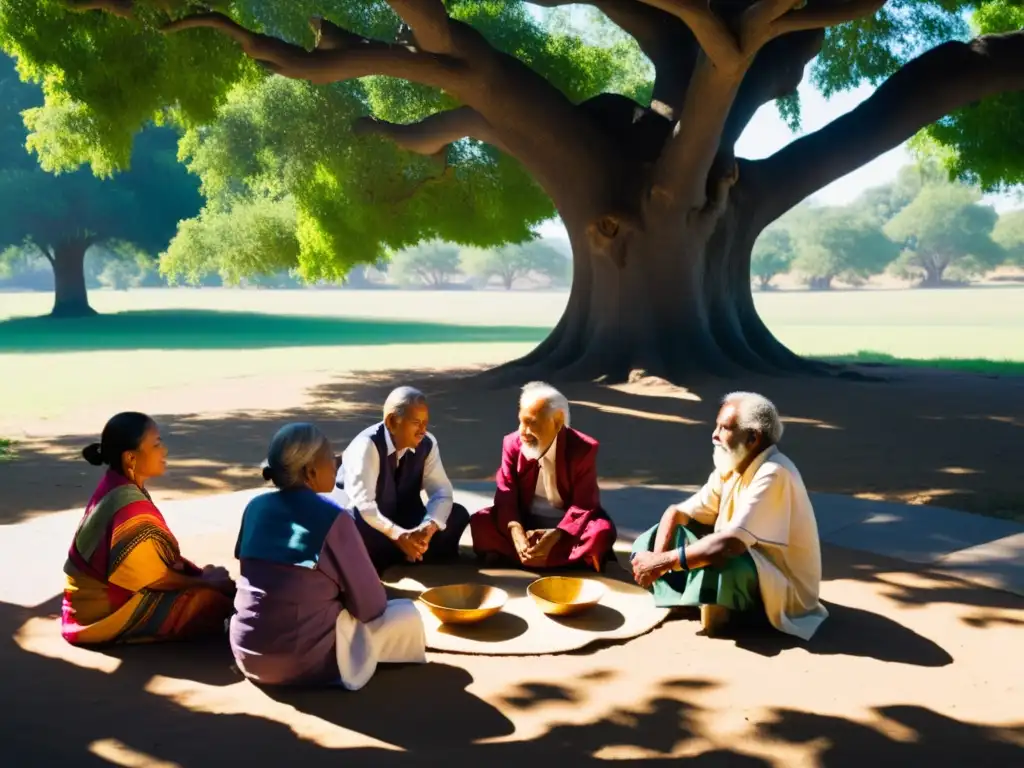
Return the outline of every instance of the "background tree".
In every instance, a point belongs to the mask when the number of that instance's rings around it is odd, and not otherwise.
[[[452,278],[460,273],[459,249],[453,245],[437,241],[423,243],[400,251],[392,256],[388,272],[389,276],[401,285],[413,285],[418,284],[433,288],[440,288],[449,284]]]
[[[528,277],[532,274],[540,275],[547,278],[551,284],[556,284],[565,279],[568,272],[568,261],[563,254],[551,246],[539,241],[531,241],[526,243],[494,249],[465,249],[460,252],[460,261],[466,274],[474,277],[485,283],[494,277],[498,277],[506,290],[511,290],[515,282]]]
[[[133,272],[142,277],[137,261],[141,250],[153,255],[166,245],[179,218],[195,215],[201,204],[198,186],[176,160],[177,135],[168,128],[149,128],[136,140],[130,170],[101,181],[86,169],[57,175],[44,171],[26,151],[26,128],[21,115],[34,124],[36,140],[55,128],[44,119],[48,113],[37,106],[44,98],[38,87],[18,81],[12,61],[4,58],[0,87],[0,235],[0,245],[10,246],[0,258],[14,264],[35,258],[46,260],[53,270],[55,297],[53,316],[73,317],[93,314],[87,299],[85,254],[93,246],[106,246],[106,258],[127,258],[132,265],[111,268],[101,280],[119,286]]]
[[[1001,262],[1006,255],[990,238],[998,217],[993,207],[978,205],[981,195],[979,191],[963,185],[946,183],[926,185],[917,197],[885,226],[885,233],[902,248],[902,253],[892,267],[897,276],[919,279],[922,287],[934,287],[942,285],[948,270],[961,279],[987,271]]]
[[[594,0],[590,3],[631,36],[650,62],[655,77],[649,88],[627,87],[615,72],[635,59],[543,29],[523,3],[429,0],[260,2],[241,0],[205,11],[174,0],[80,0],[69,4],[89,11],[75,17],[57,0],[5,0],[0,43],[20,57],[24,74],[46,80],[54,109],[66,104],[64,120],[79,151],[61,158],[99,164],[125,162],[132,133],[156,114],[169,114],[191,129],[212,122],[235,88],[265,77],[241,55],[286,78],[332,87],[308,90],[325,105],[310,112],[274,114],[273,121],[303,134],[306,162],[279,166],[302,169],[303,186],[286,185],[296,200],[301,258],[331,269],[430,237],[483,246],[526,240],[533,225],[551,213],[545,194],[562,217],[573,245],[573,285],[563,318],[539,349],[506,369],[513,380],[543,375],[622,378],[635,366],[673,379],[690,373],[801,368],[805,365],[775,340],[756,314],[749,286],[751,249],[762,229],[800,201],[948,114],[936,139],[954,145],[961,171],[976,173],[983,188],[1016,182],[1024,169],[1021,132],[988,104],[977,110],[963,108],[992,96],[1019,110],[1024,64],[1020,10],[1001,0],[923,2],[919,0],[747,0],[712,5],[687,0]],[[760,161],[735,161],[734,144],[759,106],[779,98],[793,123],[799,114],[793,94],[811,60],[811,78],[827,94],[867,81],[881,86],[855,110]],[[972,41],[963,14],[971,8],[978,37]]]
[[[754,244],[751,259],[751,274],[757,279],[759,288],[763,290],[769,289],[772,280],[775,276],[788,272],[795,257],[792,240],[789,233],[786,229],[774,225],[765,230]]]
[[[137,141],[132,168],[108,180],[97,179],[87,170],[54,176],[40,169],[11,171],[0,175],[0,243],[24,243],[52,265],[55,285],[53,316],[76,317],[95,314],[88,303],[85,268],[85,253],[93,246],[106,245],[110,254],[137,253],[141,251],[155,255],[167,244],[179,219],[193,215],[202,204],[196,184],[175,161],[176,135],[168,129],[153,128]]]
[[[792,263],[792,269],[800,273],[812,290],[828,290],[837,278],[849,284],[858,284],[868,277],[881,272],[899,255],[899,247],[885,236],[875,223],[851,208],[839,207],[829,208],[823,207],[815,210],[815,216],[808,220],[796,236],[796,256]]]
[[[1004,251],[1007,264],[1017,266],[1024,267],[1024,210],[1016,210],[1001,215],[993,231],[992,238]]]

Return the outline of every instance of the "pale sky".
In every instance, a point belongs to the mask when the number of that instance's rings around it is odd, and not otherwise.
[[[809,70],[800,88],[802,124],[800,133],[794,134],[781,119],[774,103],[766,104],[757,112],[738,142],[736,148],[736,155],[750,159],[757,159],[770,155],[802,134],[814,131],[854,108],[874,91],[874,86],[864,85],[854,90],[836,94],[827,100],[809,84]],[[900,167],[914,160],[904,146],[900,146],[824,188],[812,198],[823,204],[838,205],[850,202],[865,189],[885,183],[893,178]],[[988,196],[985,201],[1001,212],[1021,207],[1022,201],[1018,195]],[[542,236],[566,237],[560,221],[552,221],[539,228]]]

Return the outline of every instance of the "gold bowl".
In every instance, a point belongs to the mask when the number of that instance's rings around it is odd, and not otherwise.
[[[457,624],[468,624],[482,621],[498,613],[508,601],[508,594],[500,588],[477,584],[466,583],[432,588],[423,592],[419,598],[442,623]]]
[[[530,584],[527,591],[544,614],[564,616],[580,613],[597,605],[607,592],[606,587],[599,582],[587,579],[558,576],[539,578]]]

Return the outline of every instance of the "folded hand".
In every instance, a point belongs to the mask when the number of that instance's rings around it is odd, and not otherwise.
[[[424,553],[426,552],[429,541],[424,539],[422,533],[410,531],[401,534],[395,541],[396,546],[403,552],[408,562],[417,562],[422,561]]]
[[[530,531],[527,535],[528,548],[520,556],[523,564],[529,567],[541,567],[545,565],[552,549],[559,541],[564,533],[558,529],[551,529],[547,530],[538,530]]]

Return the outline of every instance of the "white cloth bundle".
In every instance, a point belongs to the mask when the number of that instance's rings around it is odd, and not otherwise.
[[[375,671],[378,663],[425,663],[426,638],[422,619],[413,602],[406,599],[389,600],[383,615],[368,623],[359,622],[347,611],[342,611],[336,622],[336,649],[338,666],[343,686],[349,690],[359,690],[368,683]]]

